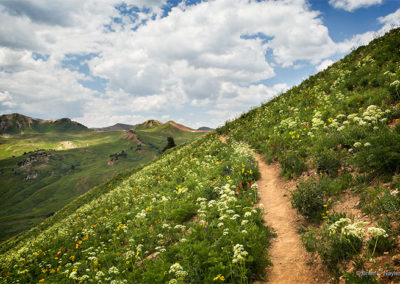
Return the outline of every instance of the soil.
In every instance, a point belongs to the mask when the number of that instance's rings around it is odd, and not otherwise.
[[[260,203],[264,205],[265,214],[264,219],[267,225],[273,228],[277,236],[272,242],[269,252],[273,266],[267,269],[268,283],[327,283],[325,274],[321,265],[315,263],[311,266],[307,264],[311,258],[302,245],[299,232],[302,220],[291,206],[290,200],[288,196],[289,192],[285,189],[288,188],[288,182],[279,177],[279,165],[269,165],[264,162],[263,156],[256,154],[256,158],[259,168],[262,177],[257,181],[259,188]]]

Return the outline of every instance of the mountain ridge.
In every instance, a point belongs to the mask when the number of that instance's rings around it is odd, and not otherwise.
[[[6,114],[0,116],[0,134],[8,134],[23,133],[26,131],[35,131],[39,132],[58,131],[64,131],[66,130],[75,131],[90,130],[82,124],[72,120],[69,118],[63,118],[52,120],[46,120],[34,118],[22,114],[16,113]]]

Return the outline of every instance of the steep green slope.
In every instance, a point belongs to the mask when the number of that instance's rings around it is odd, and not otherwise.
[[[400,168],[400,29],[396,29],[366,46],[358,49],[324,71],[308,79],[298,86],[258,108],[252,110],[216,131],[227,134],[233,139],[247,142],[264,155],[269,162],[276,161],[280,163],[283,176],[290,178],[302,176],[298,182],[298,188],[291,194],[293,207],[312,224],[320,224],[316,230],[311,224],[309,231],[303,235],[304,244],[308,250],[319,255],[322,260],[334,275],[338,277],[344,274],[349,281],[388,281],[389,277],[384,275],[383,271],[399,271],[399,250]],[[378,271],[382,272],[380,277],[374,276],[367,279],[357,275],[356,271]],[[341,203],[347,204],[354,211],[342,209]],[[352,273],[347,272],[353,259]],[[352,212],[358,212],[355,216]]]
[[[54,283],[84,281],[110,281],[134,283],[192,282],[203,282],[224,281],[237,283],[262,277],[266,263],[265,250],[271,234],[262,224],[261,209],[252,207],[257,200],[256,187],[250,183],[257,178],[258,172],[252,153],[245,144],[222,144],[216,135],[207,135],[186,146],[168,151],[157,161],[130,176],[112,190],[87,203],[71,214],[68,209],[53,216],[58,220],[42,230],[32,230],[27,238],[13,243],[13,247],[0,256],[0,278],[4,283],[42,281]]]
[[[20,135],[13,135],[9,138],[2,138],[7,144],[0,145],[0,149],[12,149],[8,152],[4,151],[5,155],[22,153],[20,156],[0,160],[0,240],[4,240],[37,224],[91,188],[108,180],[115,175],[127,169],[137,167],[148,163],[161,153],[163,148],[167,144],[167,135],[173,135],[178,145],[192,140],[202,133],[190,133],[177,129],[173,132],[155,131],[150,135],[144,134],[145,138],[141,141],[123,131],[115,131],[97,132],[93,131],[67,132],[60,133],[53,131]],[[65,145],[66,150],[60,151],[36,149],[60,149]]]

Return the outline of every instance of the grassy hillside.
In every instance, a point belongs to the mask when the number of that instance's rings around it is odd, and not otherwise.
[[[366,46],[358,49],[324,71],[310,78],[288,92],[226,124],[217,132],[228,134],[234,140],[245,141],[264,155],[269,162],[276,161],[280,163],[283,177],[298,179],[298,187],[291,194],[293,207],[308,220],[303,238],[305,248],[320,257],[335,277],[343,276],[351,283],[367,281],[389,281],[390,277],[384,275],[384,271],[400,271],[399,240],[400,204],[400,53],[400,30],[396,29]],[[379,271],[382,276],[359,277],[355,271]]]
[[[293,207],[305,217],[302,240],[306,248],[327,266],[337,281],[341,277],[349,283],[363,283],[390,282],[399,270],[400,148],[399,104],[400,96],[400,30],[396,29],[352,53],[326,70],[312,77],[280,96],[218,129],[216,133],[229,135],[228,144],[222,144],[214,132],[197,139],[189,145],[167,151],[161,158],[127,177],[101,194],[88,197],[86,204],[81,203],[59,212],[42,224],[42,229],[33,229],[23,237],[10,240],[0,257],[0,280],[6,283],[27,282],[73,283],[79,282],[144,283],[210,283],[215,282],[246,283],[263,277],[265,265],[270,264],[265,254],[272,233],[262,223],[262,209],[254,206],[257,201],[257,185],[252,183],[259,175],[250,146],[264,154],[268,162],[279,162],[284,177],[296,179],[298,186],[290,193]],[[139,134],[135,129],[130,135],[143,142],[152,135],[153,126]],[[380,276],[374,275],[361,277],[356,271],[380,272]]]
[[[186,280],[193,282],[203,282],[224,281],[237,283],[261,277],[268,262],[264,256],[271,234],[262,224],[261,209],[252,207],[257,200],[256,186],[251,184],[257,177],[258,171],[250,149],[244,144],[222,144],[216,135],[207,135],[186,146],[168,151],[157,161],[130,176],[110,191],[87,203],[71,214],[67,209],[58,213],[53,217],[58,221],[52,222],[42,230],[31,230],[26,240],[14,242],[12,248],[1,255],[0,278],[3,282],[34,282],[43,281],[52,283],[84,281],[91,279],[96,282],[159,283],[167,282],[182,283]]]
[[[194,139],[200,133],[189,133],[176,129],[176,131],[153,131],[151,136],[143,132],[143,141],[136,139],[122,131],[113,131],[97,132],[88,130],[76,132],[76,131],[60,133],[54,130],[42,133],[16,134],[8,138],[2,138],[0,148],[4,158],[0,160],[0,240],[4,240],[37,224],[94,186],[102,183],[126,169],[137,167],[148,163],[160,154],[167,141],[166,137],[171,135],[175,138],[178,145]],[[137,131],[137,137],[142,138],[141,131]],[[17,157],[9,157],[11,153]]]

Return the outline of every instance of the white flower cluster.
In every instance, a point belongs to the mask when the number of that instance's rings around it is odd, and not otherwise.
[[[187,272],[183,270],[183,267],[178,263],[174,263],[176,264],[171,265],[169,270],[169,274],[175,274],[175,277],[179,280],[183,280],[188,274]]]
[[[108,273],[111,274],[117,274],[115,275],[119,274],[119,271],[117,267],[113,266],[109,268]]]
[[[236,244],[233,249],[234,253],[232,263],[235,264],[239,262],[243,262],[248,254],[248,252],[244,250],[244,249],[243,245],[239,244]]]
[[[373,237],[378,237],[383,236],[381,237],[387,238],[388,236],[387,232],[384,229],[375,227],[371,227],[367,229],[369,230],[368,231],[372,238]]]
[[[353,223],[350,218],[342,218],[333,224],[328,227],[328,230],[331,235],[338,234],[346,236],[354,236],[360,239],[364,238],[366,234],[365,230],[363,227],[369,224],[361,221]],[[370,227],[367,229],[370,237],[382,237],[387,238],[388,236],[387,232],[384,229],[375,227]]]

